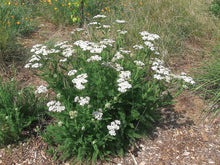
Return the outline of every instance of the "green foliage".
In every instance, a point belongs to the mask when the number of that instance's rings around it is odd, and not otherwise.
[[[45,46],[40,44],[34,45],[31,51],[34,55],[31,57],[30,62],[25,65],[25,68],[29,68],[40,71],[38,75],[48,83],[50,88],[58,95],[47,103],[49,115],[56,119],[50,124],[42,135],[45,141],[51,145],[57,147],[57,152],[62,154],[60,159],[68,159],[75,158],[76,161],[83,162],[91,160],[95,163],[98,158],[102,159],[107,155],[123,155],[127,150],[130,144],[132,145],[134,141],[153,127],[153,123],[159,120],[160,118],[156,110],[160,108],[171,104],[173,98],[168,90],[175,84],[178,92],[182,89],[179,79],[194,83],[192,79],[184,75],[174,76],[164,65],[162,60],[155,58],[159,52],[156,52],[156,39],[160,39],[158,35],[145,32],[140,35],[151,37],[148,42],[143,41],[139,35],[137,37],[141,45],[146,45],[138,49],[127,46],[126,34],[121,33],[127,27],[123,20],[119,20],[115,24],[110,26],[104,25],[105,22],[103,14],[93,21],[98,21],[98,29],[95,24],[89,25],[89,30],[84,33],[84,29],[75,29],[73,37],[77,37],[83,34],[88,34],[89,41],[76,40],[71,45],[66,42],[57,42],[51,50]],[[51,148],[49,153],[55,153]],[[112,36],[115,40],[111,40]]]
[[[44,103],[43,98],[36,97],[34,93],[33,88],[29,88],[19,89],[15,81],[8,82],[2,83],[0,80],[0,128],[1,126],[0,135],[0,145],[6,145],[10,143],[15,143],[30,135],[31,134],[22,135],[22,131],[28,131],[33,132],[33,127],[35,127],[42,120],[45,115],[44,110],[45,112],[45,107]]]
[[[18,58],[15,56],[20,55],[19,53],[20,49],[18,49],[18,46],[20,46],[17,41],[17,37],[20,36],[26,36],[28,35],[34,30],[35,26],[33,19],[32,13],[30,11],[30,6],[21,3],[21,1],[11,1],[9,2],[5,0],[0,2],[0,8],[0,58],[1,62],[5,61],[6,60],[10,60],[13,58]]]
[[[209,9],[215,16],[220,18],[220,0],[213,0],[209,8]]]
[[[45,18],[49,21],[54,23],[57,25],[62,25],[62,24],[66,25],[70,25],[78,23],[81,25],[87,20],[88,20],[93,16],[99,13],[100,13],[101,9],[104,8],[105,5],[109,4],[109,1],[105,0],[71,0],[67,1],[65,0],[45,0],[38,3],[37,2],[38,10],[39,11],[37,11],[39,15],[44,17]]]
[[[210,101],[211,106],[209,110],[206,111],[209,113],[214,112],[213,114],[214,117],[220,110],[220,57],[219,55],[220,47],[219,45],[214,49],[213,54],[214,54],[212,59],[210,60],[212,61],[204,62],[201,68],[199,68],[199,73],[196,74],[196,77],[198,84],[195,89],[205,98]]]

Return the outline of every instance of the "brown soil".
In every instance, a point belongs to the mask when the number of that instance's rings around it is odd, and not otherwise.
[[[175,99],[178,102],[172,106],[160,110],[163,118],[162,122],[156,124],[154,129],[147,139],[142,139],[136,143],[136,147],[130,150],[125,157],[118,157],[114,158],[109,162],[98,161],[98,164],[106,164],[113,165],[117,164],[130,165],[163,165],[178,164],[182,165],[195,164],[201,165],[210,164],[220,165],[220,115],[219,115],[212,119],[211,115],[206,116],[202,110],[209,109],[209,105],[203,99],[189,91],[185,91]],[[45,151],[49,146],[44,142],[40,136],[35,137],[33,136],[28,141],[22,142],[17,146],[9,145],[5,148],[0,149],[0,164],[9,165],[13,164],[18,165],[18,164],[47,165],[60,164],[67,165],[72,163],[66,162],[54,161],[52,157],[48,155]],[[38,32],[34,33],[30,40],[25,38],[24,43],[27,47],[31,48],[34,44],[41,43],[50,39],[58,38],[63,40],[67,39],[70,29],[62,30],[56,29],[51,23],[46,23],[43,27],[39,28]],[[41,80],[28,71],[21,66],[17,68],[16,78],[25,86],[30,85],[39,85],[47,83]],[[190,66],[198,64],[200,60],[192,61],[189,62],[187,58],[180,60],[182,61],[172,68],[180,68],[189,73]]]

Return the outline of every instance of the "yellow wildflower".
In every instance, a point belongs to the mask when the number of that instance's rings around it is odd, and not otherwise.
[[[20,24],[19,20],[18,22],[17,20],[16,24]]]

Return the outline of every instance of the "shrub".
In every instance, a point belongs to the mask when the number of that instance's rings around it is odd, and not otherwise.
[[[0,134],[0,145],[6,145],[10,143],[14,143],[25,138],[26,137],[31,135],[29,134],[22,134],[23,131],[26,131],[33,132],[33,128],[38,124],[39,124],[45,115],[45,106],[44,99],[35,96],[35,94],[33,90],[33,88],[27,88],[19,89],[15,81],[8,82],[2,83],[0,80],[0,127],[1,125]]]
[[[49,125],[43,134],[44,140],[53,146],[56,146],[57,152],[62,154],[60,159],[69,159],[74,158],[78,161],[92,160],[95,163],[98,157],[102,159],[107,155],[123,154],[134,141],[147,131],[152,129],[152,124],[160,119],[156,110],[160,108],[171,104],[173,97],[169,91],[175,83],[177,93],[181,91],[181,86],[184,82],[194,83],[191,77],[187,77],[184,72],[180,75],[173,75],[170,70],[164,66],[164,62],[160,58],[156,40],[160,38],[157,34],[152,34],[146,31],[141,32],[135,37],[139,38],[139,43],[131,47],[127,47],[126,33],[126,26],[127,22],[123,20],[116,20],[115,25],[105,25],[105,15],[98,15],[94,17],[94,22],[88,23],[88,31],[79,27],[72,32],[75,39],[82,35],[91,39],[90,41],[78,40],[69,45],[67,41],[57,42],[51,50],[47,46],[40,44],[34,45],[31,51],[33,54],[30,60],[24,67],[41,71],[39,76],[48,82],[49,86],[58,96],[47,103],[49,115],[55,118],[55,121]]]

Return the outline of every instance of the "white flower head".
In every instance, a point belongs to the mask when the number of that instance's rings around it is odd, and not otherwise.
[[[93,55],[95,56],[91,56],[91,57],[87,59],[87,62],[91,62],[100,61],[102,60],[102,57],[98,55]]]
[[[133,48],[135,49],[139,49],[140,50],[144,48],[142,45],[134,45]]]
[[[127,33],[127,31],[124,31],[118,30],[116,31],[120,34],[124,34],[123,35]]]
[[[50,108],[47,110],[54,112],[60,112],[64,110],[65,110],[65,106],[61,106],[61,104],[58,100],[57,102],[55,101],[51,101],[47,103],[47,107]]]
[[[106,16],[104,15],[97,15],[93,17],[93,19],[100,18],[106,18]]]
[[[65,59],[60,59],[59,62],[66,62],[67,60],[67,58],[63,58]]]
[[[85,86],[83,84],[88,82],[89,81],[85,79],[88,77],[87,73],[82,73],[84,74],[79,75],[71,81],[73,82],[71,83],[74,83],[76,88],[80,90],[85,89]]]
[[[100,41],[100,44],[109,45],[109,46],[113,46],[113,43],[115,43],[115,41],[111,39],[105,39],[102,41]]]
[[[61,46],[69,42],[67,41],[59,41],[55,43],[54,47],[56,47]]]
[[[119,52],[117,52],[114,56],[111,61],[114,62],[118,60],[123,59],[125,57]]]
[[[103,25],[103,28],[111,28],[111,26],[109,25]]]
[[[122,24],[126,22],[125,20],[116,20],[116,23]]]
[[[74,100],[76,102],[77,102],[82,106],[86,105],[84,104],[89,104],[90,98],[91,97],[85,96],[87,97],[82,97],[76,96]]]
[[[135,60],[134,63],[138,66],[145,66],[145,64],[141,61],[139,61]]]
[[[133,88],[132,87],[131,83],[130,85],[128,81],[125,81],[118,84],[119,87],[118,90],[119,91],[123,93],[124,93],[128,90],[127,89]]]
[[[72,76],[76,74],[77,72],[77,70],[71,70],[68,72],[68,76]]]
[[[48,88],[42,85],[40,86],[39,86],[35,92],[35,94],[47,93],[48,90],[46,89]]]
[[[96,111],[91,114],[94,115],[95,119],[100,120],[102,120],[103,113],[101,112],[99,111],[101,110],[97,111]]]
[[[116,121],[112,121],[110,125],[107,125],[107,129],[109,130],[109,134],[112,136],[116,136],[116,132],[115,131],[120,129],[120,127],[119,127],[121,124],[122,123],[118,120],[114,120]]]
[[[42,64],[40,63],[36,63],[31,66],[33,68],[38,68],[42,66]]]

